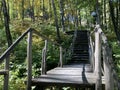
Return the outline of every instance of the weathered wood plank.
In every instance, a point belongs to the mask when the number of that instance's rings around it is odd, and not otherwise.
[[[77,85],[82,86],[90,86],[95,84],[96,82],[96,78],[95,73],[86,71],[86,69],[89,69],[90,67],[90,65],[86,64],[87,65],[82,65],[82,64],[80,65],[72,65],[74,66],[70,65],[64,65],[62,68],[60,67],[55,68],[49,71],[48,71],[46,75],[41,75],[40,77],[32,79],[32,84],[35,85],[57,85],[66,86],[64,85],[68,86],[66,85],[71,86]],[[104,83],[104,78],[103,81]]]
[[[53,74],[62,75],[60,74],[64,75],[62,74],[67,75],[81,75],[83,71],[86,72],[91,72],[92,74],[92,69],[90,65],[72,65],[74,66],[70,65],[64,65],[62,68],[58,67],[51,70],[46,73],[49,74]],[[75,68],[75,66],[76,66],[76,67]]]
[[[3,75],[8,74],[9,71],[7,70],[0,70],[0,75]]]
[[[2,90],[8,90],[9,86],[8,88],[9,84],[8,86],[9,82],[9,68],[10,58],[9,53],[5,60],[5,64],[4,69],[7,70],[8,70],[8,74],[4,74],[4,89]]]
[[[45,41],[45,45],[42,51],[42,60],[41,67],[42,69],[41,74],[46,74],[46,73],[47,67],[46,69],[47,65],[46,67],[46,61],[47,49],[47,43],[48,43],[46,39]]]
[[[63,67],[63,51],[62,46],[58,47],[60,48],[60,62],[59,60],[60,64],[60,67]]]
[[[101,67],[101,36],[99,32],[97,30],[95,33],[95,71],[94,71],[97,77],[96,82],[96,89],[94,90],[101,90],[102,89],[102,85],[101,74],[102,76]]]
[[[105,90],[114,90],[114,80],[112,74],[113,74],[112,71],[112,67],[109,62],[112,61],[112,56],[111,58],[112,54],[111,51],[107,45],[105,44],[103,47],[103,58],[104,68],[105,76],[104,74],[105,78]]]
[[[41,82],[42,84],[42,82],[46,83],[44,82],[48,83],[46,82],[51,83],[66,83],[71,84],[69,83],[74,84],[94,84],[95,82],[95,78],[90,78],[90,77],[86,79],[89,81],[86,81],[82,80],[86,78],[81,76],[76,76],[72,75],[74,76],[60,75],[61,76],[57,75],[43,75],[45,76],[42,75],[41,77],[37,79],[33,79],[33,82]]]
[[[28,68],[28,72],[27,75],[28,73],[27,84],[27,90],[31,90],[31,86],[32,72],[32,31],[28,33],[28,40],[27,53],[27,61],[28,59],[27,64]]]

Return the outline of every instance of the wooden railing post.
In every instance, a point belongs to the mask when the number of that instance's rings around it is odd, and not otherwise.
[[[63,67],[63,53],[62,46],[60,46],[60,67]]]
[[[31,30],[28,34],[28,38],[27,51],[27,59],[28,61],[27,62],[28,72],[27,75],[28,73],[27,77],[28,75],[27,82],[27,90],[31,90],[31,86],[32,74],[32,32]]]
[[[41,74],[44,75],[46,74],[46,57],[47,53],[46,55],[47,51],[47,40],[45,40],[45,45],[42,51],[42,57],[41,70],[42,68]]]
[[[95,33],[95,71],[94,72],[96,76],[96,86],[95,84],[96,88],[95,90],[101,90],[102,88],[102,82],[101,78],[102,80],[101,73],[101,36],[99,32],[98,33],[98,29]]]
[[[94,47],[93,42],[91,36],[90,37],[90,62],[94,71],[95,67],[95,63],[94,54]]]
[[[6,58],[5,63],[5,69],[6,71],[7,69],[8,73],[4,75],[4,89],[2,90],[8,90],[9,86],[8,88],[9,84],[8,86],[9,82],[9,67],[10,58],[9,54]]]
[[[108,48],[110,47],[106,45],[106,44],[104,45],[103,46],[103,60],[104,66],[104,70],[105,74],[104,72],[105,82],[105,90],[114,90],[114,81],[112,75],[114,73],[110,72],[113,71],[111,69],[110,62],[109,64],[111,56],[108,54],[111,52]]]

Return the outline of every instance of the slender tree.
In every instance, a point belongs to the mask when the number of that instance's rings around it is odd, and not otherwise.
[[[4,22],[6,35],[8,44],[8,48],[12,43],[12,37],[10,32],[9,23],[9,14],[7,8],[6,1],[4,0],[2,0],[3,13],[4,17]]]
[[[107,21],[106,16],[106,0],[104,0],[104,21],[106,31],[107,29],[107,22],[106,19]]]
[[[99,0],[96,0],[96,11],[97,15],[96,22],[98,24],[100,24],[100,20],[99,9]]]
[[[109,3],[110,9],[110,13],[112,21],[114,28],[115,33],[117,38],[119,42],[120,45],[120,33],[118,29],[118,26],[117,21],[115,16],[114,5],[113,7],[113,2],[110,0]]]
[[[63,5],[64,7],[63,3],[64,1],[63,0],[59,0],[60,8],[61,21],[62,28],[63,32],[65,32],[64,19],[64,9]]]
[[[58,19],[56,9],[55,5],[54,0],[52,0],[52,3],[54,14],[55,21],[57,33],[58,42],[61,43],[61,39],[59,29],[58,23]]]
[[[31,18],[33,22],[35,21],[34,12],[34,0],[32,0],[31,11]]]
[[[2,12],[0,12],[0,18],[2,25],[3,23],[3,17]],[[2,10],[2,6],[0,2],[0,11],[3,11]]]
[[[43,18],[44,20],[45,12],[45,2],[46,1],[42,0],[42,6],[43,14]]]
[[[49,20],[51,16],[52,18],[52,9],[51,4],[51,0],[49,0]]]
[[[24,19],[24,0],[22,0],[22,4],[21,2],[22,6],[22,22]]]

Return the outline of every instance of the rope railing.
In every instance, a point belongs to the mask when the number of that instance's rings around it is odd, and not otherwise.
[[[31,82],[32,78],[32,40],[33,34],[37,35],[38,36],[44,40],[45,40],[45,45],[42,52],[42,66],[41,64],[42,72],[41,70],[42,74],[46,74],[46,69],[47,71],[46,67],[46,63],[47,47],[47,43],[50,42],[54,45],[60,46],[59,47],[60,51],[59,54],[60,58],[59,61],[61,68],[63,64],[62,56],[63,58],[62,54],[63,50],[62,52],[62,46],[56,42],[52,41],[48,38],[41,34],[37,31],[35,29],[29,28],[29,30],[28,28],[26,32],[25,32],[17,39],[16,40],[4,53],[0,56],[0,62],[1,64],[4,60],[5,59],[6,59],[6,63],[5,67],[9,67],[9,63],[10,63],[9,59],[11,51],[15,48],[24,37],[28,35],[27,44],[27,85],[26,90],[31,90],[32,80]],[[8,86],[9,72],[9,68],[5,68],[5,70],[1,72],[0,72],[2,76],[3,74],[5,78],[4,81],[4,85],[3,90],[8,90]],[[4,72],[5,71],[7,72]]]

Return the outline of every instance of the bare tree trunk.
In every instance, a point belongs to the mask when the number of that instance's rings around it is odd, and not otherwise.
[[[58,42],[61,43],[61,39],[59,29],[58,23],[58,19],[56,9],[55,5],[54,0],[52,0],[52,4],[54,13],[55,21],[57,33]]]
[[[24,21],[24,0],[22,0],[22,21]]]
[[[107,30],[107,26],[106,17],[106,0],[104,0],[104,20],[105,30]]]
[[[79,21],[78,19],[80,27],[82,26],[81,21],[81,11],[79,9],[78,13],[79,11]]]
[[[9,16],[10,14],[9,15],[10,12],[9,0],[7,0],[6,6],[7,8],[8,14]],[[9,17],[9,22],[10,20],[10,16]]]
[[[109,1],[110,11],[112,21],[114,28],[115,33],[120,44],[120,31],[119,33],[118,28],[115,16],[114,10],[113,6],[112,1]]]
[[[44,20],[45,12],[44,0],[42,0],[42,6],[43,14],[43,18]]]
[[[0,20],[2,21],[0,21],[3,25],[3,17],[2,12],[0,12]],[[0,6],[0,11],[3,11],[2,10],[2,6]]]
[[[5,0],[2,0],[3,11],[4,19],[5,24],[4,22],[5,26],[5,30],[8,44],[8,48],[12,43],[12,37],[10,32],[9,23],[9,14],[7,9],[6,2]]]
[[[63,3],[64,1],[63,0],[59,0],[60,5],[60,9],[61,19],[62,28],[63,32],[65,31],[64,20],[64,10]]]
[[[120,1],[118,4],[118,17],[119,15],[118,20],[118,27],[120,31]]]
[[[100,24],[100,20],[99,11],[99,0],[96,0],[96,11],[97,15],[96,20],[96,24]]]
[[[49,0],[49,20],[51,16],[52,18],[52,11],[51,4],[51,0]]]
[[[34,23],[35,19],[34,14],[34,0],[32,0],[32,4],[30,9],[30,13],[31,19]]]

